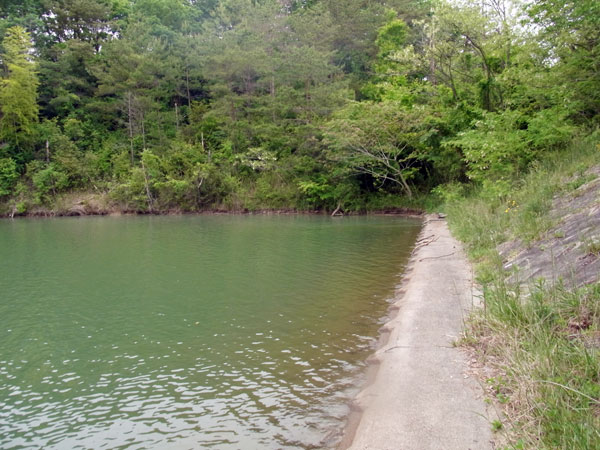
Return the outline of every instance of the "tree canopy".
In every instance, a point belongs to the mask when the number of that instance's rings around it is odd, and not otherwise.
[[[600,9],[594,0],[533,0],[524,4],[498,0],[471,6],[469,2],[329,0],[298,1],[268,0],[42,0],[6,1],[0,6],[0,59],[2,66],[0,86],[0,202],[11,202],[18,190],[22,206],[48,203],[61,192],[94,190],[123,208],[137,211],[282,208],[359,210],[375,205],[406,203],[442,183],[476,183],[498,196],[506,195],[506,183],[545,153],[565,147],[575,133],[591,133],[597,127],[600,108]]]

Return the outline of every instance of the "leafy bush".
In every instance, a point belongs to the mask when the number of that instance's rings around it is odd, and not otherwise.
[[[0,197],[10,195],[18,179],[19,175],[17,171],[17,166],[15,162],[12,158],[0,158]]]
[[[528,144],[525,131],[518,125],[525,119],[519,111],[505,111],[501,113],[484,113],[483,118],[475,123],[474,128],[460,133],[456,138],[448,140],[443,145],[447,147],[455,147],[461,150],[468,168],[467,174],[471,179],[480,183],[486,181],[494,183],[501,180],[511,179],[523,171],[535,156],[535,152]]]
[[[493,199],[502,197],[510,191],[513,180],[517,179],[525,173],[531,163],[548,151],[563,148],[569,143],[573,136],[575,128],[569,123],[566,112],[552,108],[540,111],[529,117],[519,111],[507,110],[495,113],[484,113],[482,119],[476,122],[473,128],[459,133],[457,137],[448,140],[442,145],[460,149],[464,155],[469,178],[481,184],[488,197]]]
[[[68,175],[59,169],[55,163],[45,164],[39,161],[34,161],[27,165],[27,171],[36,190],[37,199],[41,201],[47,200],[49,194],[51,193],[55,195],[59,192],[64,190],[70,186]]]

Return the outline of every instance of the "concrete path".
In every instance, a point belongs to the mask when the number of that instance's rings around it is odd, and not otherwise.
[[[444,450],[491,449],[491,423],[483,398],[483,391],[479,383],[467,374],[467,359],[463,351],[453,346],[453,342],[460,336],[464,319],[473,303],[471,269],[459,244],[449,233],[446,222],[428,215],[396,303],[391,307],[399,312],[384,328],[389,334],[386,344],[375,353],[374,363],[379,365],[373,382],[357,397],[356,402],[361,413],[356,426],[348,432],[345,441],[354,450],[380,450],[427,449]]]

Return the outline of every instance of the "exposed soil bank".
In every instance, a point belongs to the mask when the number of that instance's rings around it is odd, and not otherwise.
[[[356,397],[355,404],[357,412],[350,423],[341,447],[353,449],[399,450],[404,449],[492,449],[491,418],[483,400],[483,389],[474,377],[469,376],[467,356],[453,344],[459,337],[468,311],[474,305],[472,271],[459,243],[450,234],[445,221],[428,215],[405,277],[392,307],[397,313],[384,327],[383,332],[389,335],[371,361],[377,367],[371,384]]]
[[[52,206],[38,205],[20,213],[14,206],[0,205],[0,218],[33,217],[89,216],[94,215],[172,215],[195,214],[304,214],[329,215],[332,211],[310,210],[300,210],[292,208],[268,209],[260,209],[256,210],[229,208],[212,208],[198,209],[193,211],[173,209],[156,209],[152,211],[135,209],[124,205],[112,203],[103,194],[85,193],[69,193],[57,198]],[[412,216],[422,216],[422,211],[408,208],[391,208],[383,210],[370,211],[366,214],[378,214]],[[336,215],[354,215],[365,214],[365,212],[340,213],[336,211]]]

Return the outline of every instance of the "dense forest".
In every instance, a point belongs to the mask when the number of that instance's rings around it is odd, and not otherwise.
[[[452,195],[466,184],[477,185],[490,197],[505,196],[512,180],[543,155],[566,147],[575,136],[595,135],[600,109],[600,3],[595,0],[466,1],[406,0],[2,0],[0,12],[0,214],[25,214],[67,195],[90,193],[118,210],[139,212],[279,209],[355,211],[416,204],[423,194],[432,192],[444,198]]]

